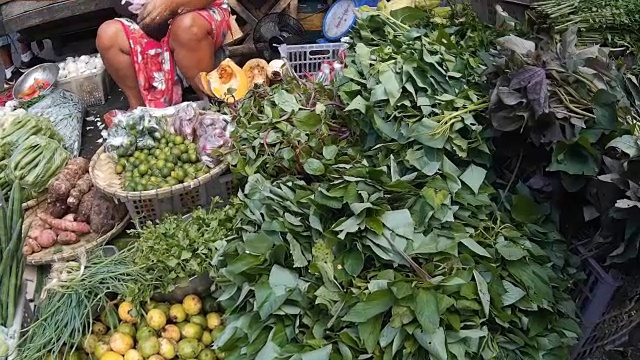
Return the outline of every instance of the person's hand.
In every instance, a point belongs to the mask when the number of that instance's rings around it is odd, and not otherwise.
[[[164,23],[176,15],[179,7],[179,1],[171,0],[146,0],[146,2],[138,15],[138,23],[140,27],[152,27],[159,24]]]

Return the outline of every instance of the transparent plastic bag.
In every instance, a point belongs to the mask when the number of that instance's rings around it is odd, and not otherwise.
[[[223,148],[229,146],[231,142],[230,135],[234,128],[234,125],[229,116],[210,112],[203,112],[200,115],[196,131],[198,138],[198,154],[203,162],[210,168],[214,167],[219,163],[219,159],[212,155],[212,150]]]
[[[173,117],[172,128],[174,133],[182,136],[186,139],[192,141],[195,139],[196,135],[195,131],[198,120],[198,109],[196,103],[184,103],[177,107]]]
[[[219,113],[207,112],[202,112],[199,117],[196,129],[196,134],[198,138],[203,136],[208,133],[210,133],[217,129],[226,130],[231,122],[231,117],[228,115],[224,115]]]

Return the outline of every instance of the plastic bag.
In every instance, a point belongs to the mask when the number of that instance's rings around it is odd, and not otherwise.
[[[209,112],[201,112],[196,130],[198,138],[198,153],[202,161],[210,168],[214,167],[219,163],[219,159],[212,155],[213,150],[229,146],[231,142],[230,135],[234,128],[232,121],[230,116]]]
[[[198,121],[198,109],[196,103],[184,103],[177,107],[173,117],[172,128],[174,133],[182,136],[186,139],[193,141],[195,137],[195,131],[196,125]]]
[[[48,118],[64,140],[63,146],[74,158],[79,155],[81,144],[82,127],[84,119],[84,114],[86,109],[83,103],[78,96],[68,91],[60,89],[54,89],[51,93],[29,109],[27,113]]]
[[[108,152],[113,153],[119,156],[125,156],[133,154],[136,149],[150,149],[156,146],[158,140],[161,138],[165,128],[163,119],[152,115],[146,108],[139,108],[131,112],[121,111],[115,111],[111,113],[111,126],[106,133],[106,140],[105,145]]]
[[[115,153],[117,156],[127,156],[133,154],[136,149],[137,142],[136,137],[130,134],[125,128],[118,126],[112,126],[107,132],[107,138],[105,142],[105,146],[107,151],[111,153]]]

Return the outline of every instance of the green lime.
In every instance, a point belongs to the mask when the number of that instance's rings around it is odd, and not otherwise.
[[[167,158],[167,154],[161,151],[159,155],[157,155],[157,157],[158,161],[162,160],[166,160]]]
[[[185,163],[189,162],[190,160],[189,154],[187,153],[182,153],[180,156],[180,161],[184,162]]]
[[[171,176],[175,178],[180,181],[182,181],[184,180],[186,176],[186,172],[182,169],[177,169],[172,172]]]
[[[135,191],[135,186],[133,184],[129,183],[125,185],[125,190],[127,191],[131,191],[129,192]]]
[[[169,169],[171,171],[175,169],[175,165],[172,163],[166,163],[165,167]]]
[[[194,179],[195,178],[190,175],[186,176],[184,179],[184,183],[188,183],[194,180]]]
[[[189,160],[191,163],[197,163],[199,160],[198,155],[194,152],[188,152]]]
[[[160,139],[159,144],[165,146],[163,145],[167,145],[167,139],[163,137],[163,138]]]
[[[166,167],[166,161],[163,159],[159,159],[156,163],[156,167],[159,169],[164,169],[162,168]]]
[[[149,171],[149,167],[145,164],[144,163],[140,165],[137,170],[140,175],[146,175]]]
[[[177,147],[173,147],[171,150],[171,154],[177,156],[175,157],[179,157],[182,153],[182,151]]]
[[[169,186],[173,186],[179,184],[180,182],[180,181],[172,177],[170,177],[167,181],[169,185]]]
[[[197,178],[202,177],[208,174],[208,171],[204,170],[199,170],[197,173]]]
[[[169,163],[176,164],[178,161],[178,157],[175,155],[172,154],[167,157],[167,162]]]
[[[155,148],[153,152],[154,156],[157,157],[162,153],[162,150],[158,148]]]
[[[145,186],[143,184],[139,183],[137,184],[136,185],[136,191],[145,191]]]
[[[134,169],[138,167],[140,164],[139,158],[138,160],[137,158],[132,161],[132,165],[134,168]]]
[[[171,170],[167,167],[163,167],[165,168],[160,169],[160,175],[165,178],[170,176],[171,174]]]
[[[118,174],[122,174],[124,171],[124,167],[122,165],[118,164],[117,166],[116,164],[115,172]]]
[[[149,155],[150,152],[149,149],[145,149],[142,151],[145,155]]]
[[[133,153],[132,157],[135,158],[139,158],[140,154],[141,156],[141,151],[137,150]]]
[[[132,174],[134,178],[139,178],[140,176],[139,170],[137,168],[133,170]]]
[[[184,143],[185,139],[181,136],[180,135],[176,135],[173,140],[173,142],[175,145],[179,145]]]

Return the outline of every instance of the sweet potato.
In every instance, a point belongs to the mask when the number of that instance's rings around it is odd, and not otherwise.
[[[91,209],[96,197],[98,193],[97,189],[93,188],[88,193],[84,195],[80,203],[77,213],[76,220],[78,221],[90,223]]]
[[[80,239],[78,235],[72,232],[63,232],[59,234],[57,238],[57,242],[62,245],[69,245],[79,243]]]
[[[81,234],[86,234],[91,232],[91,229],[87,223],[81,222],[74,222],[60,219],[56,219],[46,214],[40,213],[38,217],[53,228],[56,229],[73,232]]]
[[[29,226],[29,231],[27,236],[36,239],[39,235],[41,231],[49,228],[49,226],[41,220],[37,218],[33,220]]]
[[[35,238],[35,239],[40,246],[40,247],[44,249],[52,247],[56,244],[56,240],[57,236],[54,231],[50,229],[45,229],[47,230],[42,230],[39,234],[37,238]]]
[[[101,193],[97,193],[94,199],[95,200],[91,209],[90,220],[89,222],[93,233],[101,235],[109,232],[125,217],[127,212],[126,207],[122,204],[116,204],[113,199]]]

